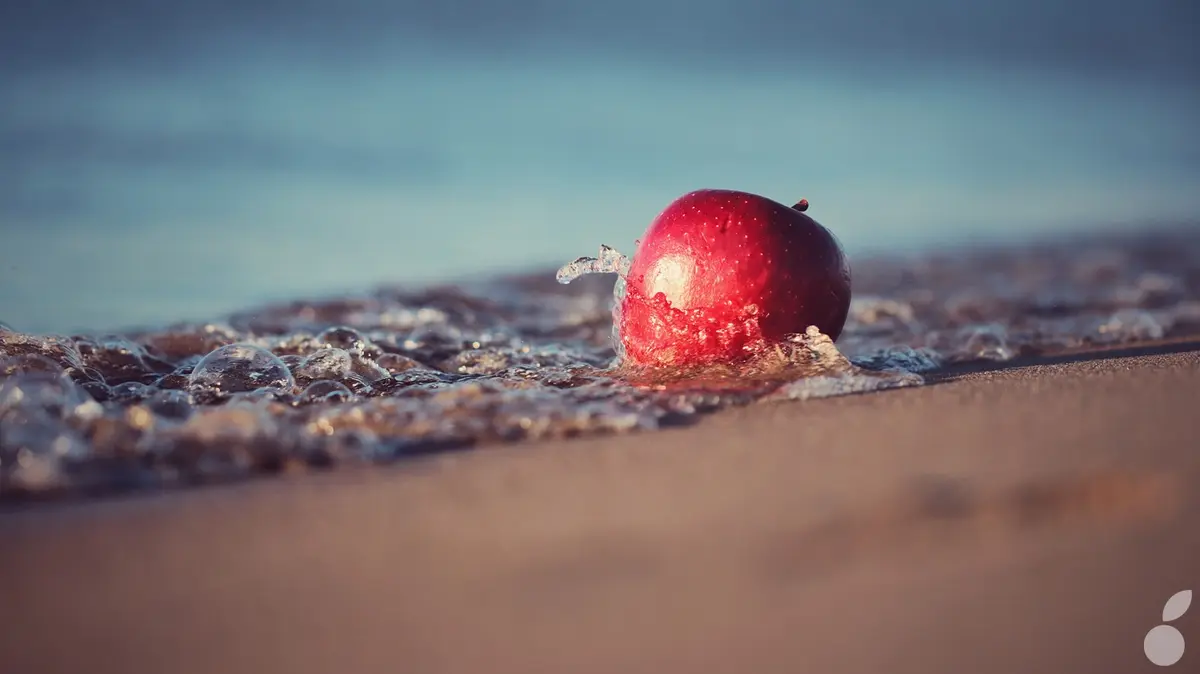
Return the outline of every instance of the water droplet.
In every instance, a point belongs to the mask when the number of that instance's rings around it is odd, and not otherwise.
[[[273,387],[289,391],[294,385],[293,375],[279,358],[265,349],[251,344],[237,343],[221,347],[211,352],[198,363],[189,378],[189,386],[193,389],[208,389],[228,393],[251,391],[264,387]]]
[[[339,379],[350,373],[353,362],[350,353],[340,348],[323,348],[305,359],[295,370],[295,378],[310,380],[333,379]]]
[[[354,394],[344,384],[333,380],[320,380],[311,384],[301,393],[300,398],[302,402],[310,404],[320,402],[343,402],[352,398]]]

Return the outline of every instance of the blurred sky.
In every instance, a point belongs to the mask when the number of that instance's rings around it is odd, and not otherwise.
[[[807,196],[811,214],[835,231],[852,254],[1027,237],[1065,231],[1195,221],[1200,199],[1200,4],[1192,0],[943,0],[810,2],[805,0],[423,1],[211,0],[204,2],[10,0],[0,5],[0,320],[24,331],[107,330],[135,324],[209,318],[262,301],[341,292],[384,282],[424,282],[567,261],[609,244],[627,252],[655,214],[675,197],[699,186],[745,189],[788,203]]]

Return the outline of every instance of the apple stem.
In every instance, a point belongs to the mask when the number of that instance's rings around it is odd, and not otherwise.
[[[794,209],[803,212],[807,210],[809,203],[807,199],[802,198],[800,201],[793,206]]]

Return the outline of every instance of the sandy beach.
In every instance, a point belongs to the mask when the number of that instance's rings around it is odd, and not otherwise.
[[[0,514],[0,651],[7,671],[123,673],[528,672],[1159,672],[1142,654],[1142,641],[1173,592],[1200,586],[1200,415],[1200,352],[1185,344],[1069,357],[994,370],[945,374],[936,385],[861,396],[747,407],[711,416],[690,427],[637,435],[509,446],[435,457],[387,468],[270,479],[233,486],[74,504],[36,505]],[[1192,610],[1173,624],[1200,645],[1200,611]],[[1194,645],[1174,670],[1188,671],[1200,653]]]

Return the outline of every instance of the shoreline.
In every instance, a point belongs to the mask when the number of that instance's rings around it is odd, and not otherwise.
[[[666,423],[656,429],[623,433],[602,432],[567,438],[486,442],[482,444],[454,445],[403,455],[375,464],[333,464],[324,468],[294,465],[275,471],[261,471],[188,482],[177,482],[151,486],[105,487],[63,491],[35,492],[0,499],[0,517],[8,513],[59,507],[70,507],[112,500],[138,500],[160,498],[202,490],[227,488],[283,480],[319,478],[329,473],[352,474],[404,469],[423,462],[435,461],[441,456],[495,451],[500,448],[507,449],[593,440],[619,442],[632,436],[658,433],[702,424],[715,415],[727,414],[733,410],[785,404],[805,404],[813,400],[829,398],[852,398],[883,393],[898,387],[891,387],[874,390],[850,392],[801,400],[777,400],[763,399],[728,406],[681,421]],[[1009,370],[1022,372],[1031,368],[1150,356],[1166,356],[1200,351],[1200,338],[1188,332],[1172,337],[1139,343],[1082,347],[1055,351],[1047,354],[1020,356],[1001,361],[984,359],[944,365],[934,370],[919,373],[925,382],[920,388],[967,379],[1002,377]]]
[[[210,672],[723,671],[976,672],[1157,671],[1141,654],[1141,641],[1174,591],[1200,587],[1200,417],[1200,350],[1187,341],[946,370],[926,386],[793,403],[759,404],[708,415],[693,425],[644,433],[482,447],[382,467],[74,502],[44,503],[0,512],[0,592],[6,607],[0,647],[14,671]],[[1200,610],[1174,623],[1187,636],[1200,633]]]

